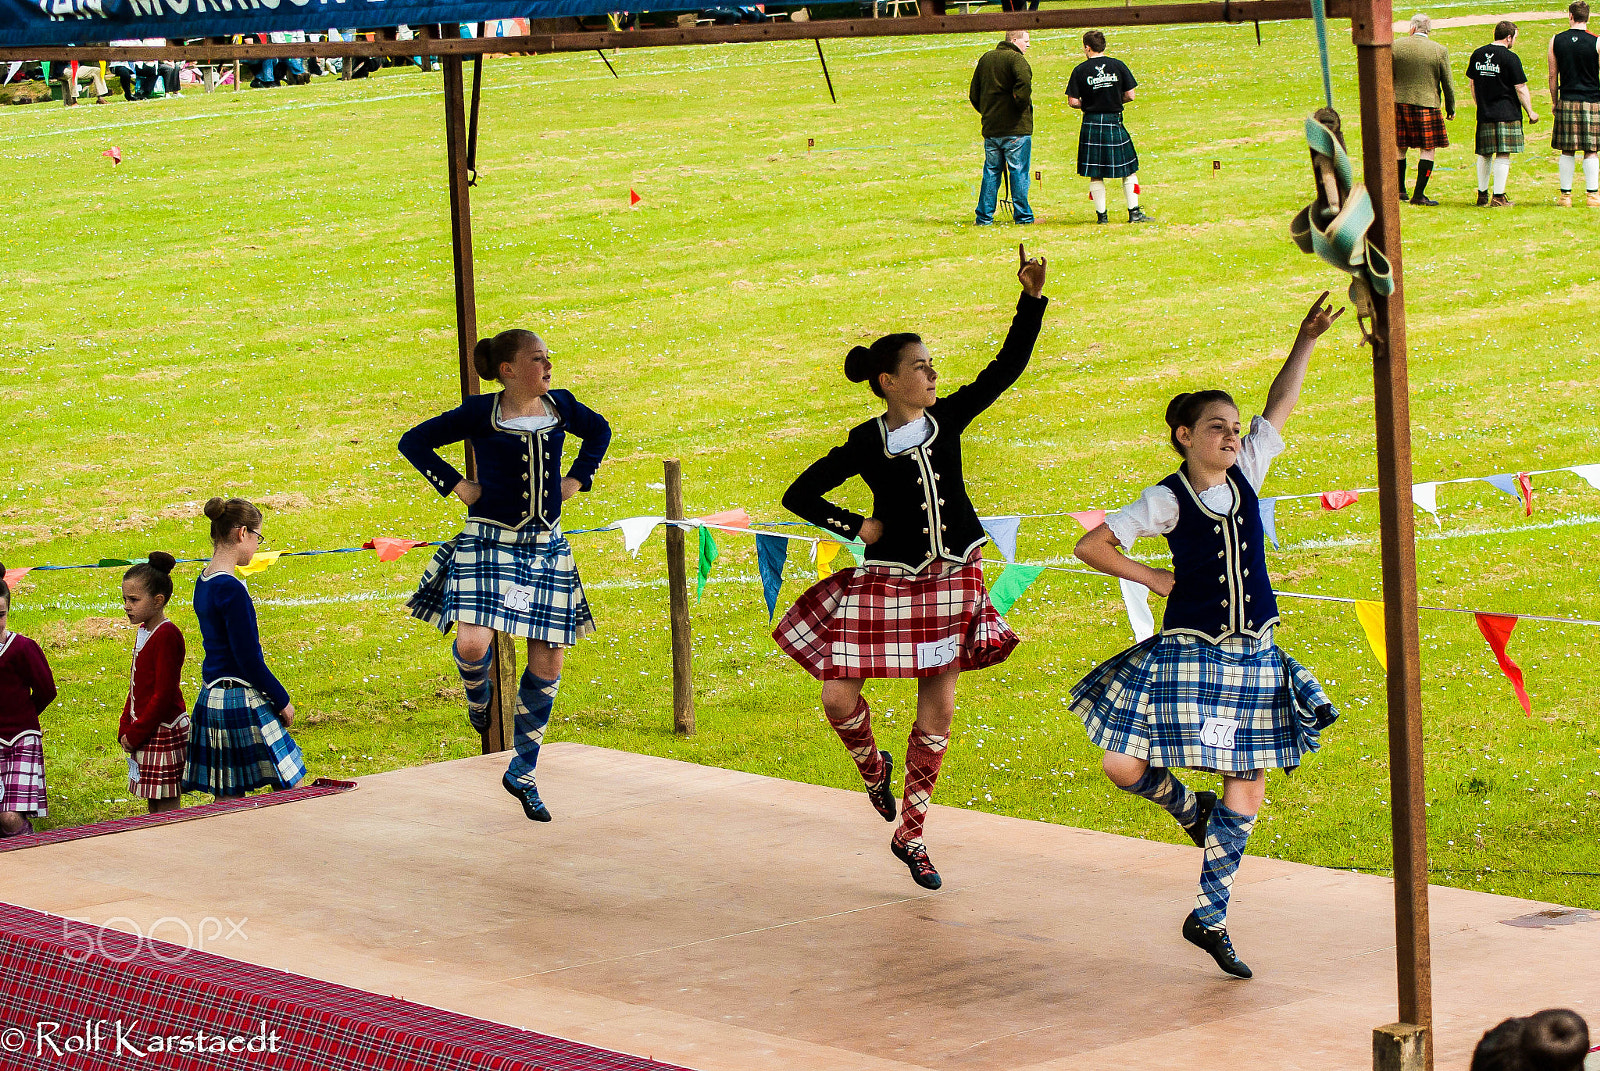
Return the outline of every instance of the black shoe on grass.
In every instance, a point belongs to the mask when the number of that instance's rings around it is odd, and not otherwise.
[[[1184,939],[1210,954],[1216,963],[1225,972],[1238,978],[1250,978],[1254,975],[1250,968],[1239,959],[1233,948],[1226,929],[1208,929],[1201,924],[1196,913],[1192,911],[1184,921],[1182,931]]]
[[[891,840],[891,850],[895,857],[907,865],[914,880],[921,887],[931,890],[938,890],[942,884],[942,880],[933,865],[925,848],[920,843],[909,846],[903,846],[896,840]]]
[[[521,801],[526,815],[532,821],[549,823],[553,818],[541,799],[535,786],[522,786],[513,781],[509,774],[503,775],[502,784],[506,790]]]
[[[1128,222],[1133,223],[1153,223],[1157,221],[1154,218],[1144,213],[1141,207],[1135,207],[1128,210]]]
[[[1107,211],[1099,211],[1097,214],[1097,224],[1108,224],[1109,220]]]
[[[874,808],[886,821],[893,822],[896,817],[896,799],[892,788],[893,758],[888,751],[879,750],[884,770],[881,781],[876,785],[867,785],[867,793]]]

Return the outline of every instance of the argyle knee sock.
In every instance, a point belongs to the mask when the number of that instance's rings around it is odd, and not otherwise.
[[[884,777],[884,765],[872,732],[869,705],[864,697],[860,697],[853,711],[843,719],[836,721],[828,714],[830,723],[856,763],[864,781],[870,786],[877,786]]]
[[[1600,157],[1592,156],[1586,156],[1583,161],[1582,168],[1587,192],[1591,193],[1600,192]]]
[[[1398,184],[1401,198],[1403,199],[1407,197],[1405,186],[1406,182],[1407,160],[1403,155],[1398,161]]]
[[[920,843],[926,813],[949,740],[949,736],[926,733],[914,727],[909,737],[905,768],[901,823],[894,836],[895,841],[904,846]]]
[[[1122,182],[1127,208],[1131,210],[1139,207],[1139,199],[1137,175],[1133,174],[1123,178]]]
[[[1149,765],[1140,780],[1129,786],[1120,786],[1125,791],[1145,798],[1166,810],[1182,827],[1194,824],[1198,817],[1198,801],[1195,794],[1167,769]]]
[[[1089,187],[1092,202],[1097,213],[1102,213],[1106,211],[1106,194],[1103,180],[1096,179],[1090,181]]]
[[[547,680],[536,675],[529,669],[525,669],[519,681],[514,727],[515,731],[514,742],[515,750],[506,773],[515,781],[526,786],[534,786],[534,770],[559,686],[559,678]]]
[[[1475,158],[1477,172],[1478,192],[1487,194],[1490,185],[1491,157],[1477,154]]]
[[[1233,811],[1219,802],[1213,810],[1208,823],[1204,851],[1204,859],[1196,903],[1196,914],[1201,924],[1208,929],[1225,929],[1227,910],[1234,878],[1256,819],[1256,815],[1246,815]]]
[[[494,653],[492,645],[478,661],[469,661],[460,653],[459,638],[452,644],[452,650],[463,684],[470,715],[479,718],[486,717],[492,696],[492,686],[489,672]]]
[[[1433,172],[1434,166],[1434,161],[1425,159],[1419,161],[1412,197],[1418,199],[1424,198],[1424,192]]]
[[[1575,159],[1573,154],[1563,152],[1558,159],[1559,187],[1561,194],[1570,194],[1572,189],[1575,171]]]
[[[1497,196],[1504,196],[1511,163],[1509,155],[1501,155],[1497,154],[1493,160],[1491,171],[1493,178],[1493,194]]]

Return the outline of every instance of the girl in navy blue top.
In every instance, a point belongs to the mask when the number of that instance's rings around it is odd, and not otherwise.
[[[408,606],[413,616],[437,625],[443,633],[459,625],[453,651],[466,693],[469,721],[481,734],[490,728],[492,644],[496,630],[527,639],[527,663],[519,683],[515,719],[515,752],[502,783],[535,822],[552,819],[536,788],[534,769],[559,685],[564,650],[595,628],[570,547],[560,528],[561,503],[581,491],[587,492],[611,439],[608,422],[565,390],[553,389],[550,351],[536,333],[511,329],[476,344],[473,363],[480,378],[502,382],[503,391],[469,397],[461,406],[417,425],[401,437],[399,449],[441,495],[455,495],[469,507],[463,532],[438,550]],[[438,447],[470,441],[478,477],[470,482],[438,455]],[[582,443],[573,464],[562,474],[563,446],[569,432]]]
[[[264,662],[253,601],[245,585],[232,571],[249,563],[262,546],[262,513],[248,500],[213,498],[204,506],[214,547],[213,555],[196,580],[194,606],[203,643],[202,684],[194,705],[182,791],[208,791],[219,798],[240,796],[260,787],[291,788],[306,776],[301,750],[288,731],[294,719],[294,706],[286,690]]]
[[[1242,436],[1238,409],[1229,395],[1217,389],[1177,395],[1167,407],[1171,446],[1185,459],[1178,470],[1081,538],[1074,553],[1100,571],[1146,587],[1168,598],[1161,631],[1097,667],[1072,689],[1073,710],[1083,719],[1092,741],[1105,750],[1103,769],[1114,785],[1162,805],[1205,853],[1196,905],[1183,924],[1183,937],[1210,953],[1222,970],[1242,978],[1252,973],[1234,952],[1225,924],[1230,889],[1264,795],[1266,768],[1293,769],[1319,745],[1318,735],[1338,714],[1312,675],[1276,647],[1272,633],[1278,617],[1264,556],[1265,531],[1256,494],[1274,457],[1284,449],[1281,433],[1298,399],[1315,342],[1345,310],[1329,313],[1323,293],[1305,317],[1287,360],[1272,384],[1262,413]],[[1140,537],[1165,536],[1173,555],[1173,570],[1152,568],[1122,554]],[[1193,792],[1169,772],[1174,767],[1220,773],[1224,793]]]

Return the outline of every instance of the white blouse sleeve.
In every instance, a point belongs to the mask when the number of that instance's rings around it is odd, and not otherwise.
[[[1237,462],[1253,490],[1259,491],[1264,481],[1273,459],[1285,450],[1285,443],[1275,426],[1263,417],[1258,415],[1252,418],[1249,432],[1243,437]]]
[[[1138,538],[1162,536],[1171,532],[1176,526],[1179,514],[1178,498],[1168,488],[1158,485],[1146,488],[1135,502],[1106,516],[1104,522],[1124,548],[1131,548]]]

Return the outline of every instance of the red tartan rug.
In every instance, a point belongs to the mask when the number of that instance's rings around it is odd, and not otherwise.
[[[0,903],[0,1067],[8,1071],[129,1071],[146,1067],[177,1071],[436,1071],[680,1071],[684,1069],[194,950]]]
[[[281,791],[235,798],[162,813],[139,815],[83,825],[17,835],[0,839],[0,852],[3,852],[203,818],[218,814],[278,805],[321,796],[345,792],[355,788],[357,782],[318,778],[311,784]]]

